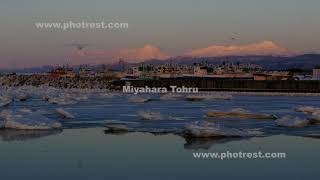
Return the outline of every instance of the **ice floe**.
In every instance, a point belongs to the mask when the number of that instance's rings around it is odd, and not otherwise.
[[[135,96],[128,99],[128,101],[132,103],[145,103],[151,101],[151,97],[139,97]]]
[[[75,119],[75,116],[71,113],[62,108],[57,108],[56,111],[58,114],[64,118],[71,119]]]
[[[99,97],[106,98],[110,98],[119,97],[120,95],[115,93],[107,92],[106,93],[102,93],[98,94]]]
[[[167,93],[169,94],[166,94],[160,97],[160,100],[167,100],[172,101],[181,100],[185,97],[183,95],[179,94]]]
[[[186,117],[182,117],[169,115],[170,116],[167,116],[168,121],[169,120],[182,121],[186,120]]]
[[[234,97],[232,95],[228,94],[209,94],[211,95],[207,95],[206,99],[209,100],[230,100]]]
[[[163,118],[160,112],[143,111],[142,111],[139,111],[138,114],[141,118],[141,119],[146,120],[155,121],[160,120],[164,119]]]
[[[55,120],[50,119],[44,116],[39,113],[26,109],[19,109],[21,110],[11,111],[3,111],[0,113],[0,117],[4,119],[4,127],[9,129],[30,130],[41,130],[58,129],[62,127],[61,123]]]
[[[5,107],[10,105],[13,101],[13,99],[11,97],[7,96],[0,96],[0,107]]]
[[[312,123],[320,123],[320,111],[315,111],[317,112],[313,112],[311,116],[309,118]]]
[[[29,99],[30,97],[28,94],[24,93],[19,93],[21,94],[17,94],[15,97],[15,99],[17,99],[19,101],[25,101]]]
[[[50,98],[49,96],[48,101],[49,103],[54,104],[61,105],[65,105],[76,104],[77,102],[71,99],[69,99],[61,97],[56,97]]]
[[[232,99],[232,95],[219,93],[206,93],[208,94],[204,94],[190,95],[186,96],[186,100],[191,101],[202,101],[207,100],[205,101],[212,100],[228,100]]]
[[[269,120],[276,119],[276,116],[274,115],[265,114],[251,113],[250,111],[240,108],[236,108],[229,111],[225,112],[215,110],[211,110],[207,112],[207,116],[209,117],[224,118],[235,118],[248,119],[252,119]]]
[[[284,127],[297,128],[302,128],[308,125],[310,122],[309,120],[300,118],[299,117],[295,117],[288,115],[289,116],[285,116],[280,118],[275,121],[275,122],[277,125],[278,126]]]
[[[232,108],[230,112],[239,113],[250,113],[250,111],[243,108],[233,108],[233,110]]]
[[[213,123],[202,121],[200,122],[194,122],[186,125],[184,131],[184,135],[189,137],[200,138],[220,137],[246,137],[254,135],[250,133],[245,131],[233,128],[229,128]]]
[[[73,97],[74,100],[79,101],[85,101],[89,99],[87,95],[79,95],[81,94],[78,95]]]
[[[297,107],[293,109],[297,112],[309,113],[313,113],[317,111],[320,111],[320,108],[315,107],[311,106],[300,106],[302,107]]]
[[[145,111],[140,111],[139,110],[138,115],[142,120],[145,120],[153,121],[166,120],[181,121],[185,120],[185,117],[182,117],[170,115],[163,115],[159,112]]]
[[[187,97],[186,95],[186,100],[191,101],[202,101],[207,99],[207,97],[202,95],[188,95]]]

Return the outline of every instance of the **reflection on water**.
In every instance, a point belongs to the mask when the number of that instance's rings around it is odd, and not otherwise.
[[[0,130],[0,137],[2,141],[24,141],[31,140],[39,138],[58,134],[62,132],[62,130],[37,130],[20,130],[2,129],[4,130]]]
[[[218,137],[216,138],[185,138],[186,142],[184,145],[184,148],[187,150],[207,150],[213,147],[213,146],[229,142],[234,141],[239,141],[244,140],[249,138],[228,138]]]
[[[177,136],[184,138],[186,142],[184,145],[184,149],[189,150],[207,150],[216,145],[217,145],[233,141],[239,141],[249,139],[251,139],[247,137],[245,138],[237,137],[223,137],[203,138],[197,138],[185,137],[181,134],[174,134]],[[128,135],[132,134],[137,132],[116,131],[104,130],[105,135],[121,136]],[[155,136],[159,136],[172,135],[175,133],[169,132],[152,132],[152,130],[145,130],[145,132],[141,131],[139,133],[149,134]]]
[[[79,180],[96,179],[154,179],[158,180],[169,179],[244,179],[250,176],[250,179],[268,180],[272,177],[287,177],[284,179],[297,180],[304,179],[317,180],[320,174],[318,170],[320,145],[320,139],[280,135],[264,137],[255,137],[248,139],[186,139],[172,134],[155,136],[148,133],[130,133],[119,136],[115,135],[106,135],[103,128],[87,128],[85,129],[67,129],[55,136],[45,136],[31,140],[15,142],[0,141],[0,160],[1,179],[19,180],[24,179],[40,180],[73,179]],[[238,159],[215,160],[211,159],[203,160],[193,158],[192,152],[256,152],[260,150],[264,152],[286,152],[288,158],[271,160],[259,159],[248,159],[244,160]]]
[[[308,137],[313,138],[320,139],[320,134],[319,133],[317,134],[308,134],[304,135],[304,137]]]

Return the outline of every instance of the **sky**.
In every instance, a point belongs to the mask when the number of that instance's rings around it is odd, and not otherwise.
[[[156,57],[163,58],[180,55],[190,55],[194,51],[198,55],[207,55],[214,56],[216,52],[222,50],[231,53],[242,53],[242,48],[249,52],[247,47],[264,47],[268,43],[278,52],[320,52],[320,21],[319,0],[228,0],[125,0],[30,0],[26,1],[16,0],[0,0],[0,68],[16,68],[67,63],[75,64],[80,63],[110,62],[119,57],[124,58],[131,56],[141,60],[145,58]],[[129,29],[113,30],[103,30],[99,29],[62,31],[62,30],[42,30],[35,28],[35,22],[51,22],[70,21],[114,21],[128,23]],[[89,43],[94,45],[87,48],[78,53],[75,47],[65,46],[69,43]]]

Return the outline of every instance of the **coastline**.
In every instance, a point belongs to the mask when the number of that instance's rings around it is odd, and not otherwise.
[[[276,96],[320,96],[320,81],[257,81],[251,80],[213,79],[201,78],[183,79],[175,78],[177,79],[167,78],[155,80],[121,80],[108,76],[92,76],[84,77],[78,76],[70,77],[33,74],[34,75],[0,75],[0,86],[5,87],[21,87],[26,86],[39,87],[44,86],[62,89],[93,89],[110,90],[118,92],[122,92],[129,95],[130,93],[123,92],[123,87],[128,86],[135,88],[144,88],[146,87],[167,89],[167,93],[172,93],[172,86],[179,87],[196,88],[198,93],[215,93],[213,92],[235,95],[253,95]],[[141,93],[145,95],[149,93]]]
[[[33,75],[4,75],[0,76],[0,86],[6,86],[10,87],[15,86],[32,86],[36,87],[43,86],[47,86],[59,88],[65,88],[69,89],[73,88],[90,89],[112,89],[112,78],[110,77],[104,77],[100,76],[92,77],[83,77],[79,76],[71,77],[58,76],[42,75],[35,74]]]

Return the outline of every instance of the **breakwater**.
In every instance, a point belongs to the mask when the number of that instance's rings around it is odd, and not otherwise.
[[[77,88],[102,89],[112,89],[112,78],[106,77],[99,77],[101,76],[93,77],[82,77],[78,76],[72,77],[59,77],[47,75],[38,75],[34,74],[36,75],[4,75],[0,76],[0,86],[10,86],[8,87],[17,86],[36,86],[34,87],[43,86],[47,86],[59,88]]]
[[[88,77],[82,77],[78,76],[72,77],[58,77],[46,75],[38,75],[4,75],[0,76],[0,86],[36,86],[34,87],[43,86],[49,86],[59,88],[78,88],[101,89],[113,89],[122,90],[122,86],[128,85],[136,87],[165,87],[170,89],[170,86],[185,87],[195,87],[202,91],[225,91],[270,92],[287,92],[316,93],[320,93],[320,81],[299,81],[287,80],[283,81],[279,80],[265,81],[243,80],[225,79],[199,78],[166,78],[154,80],[118,80],[111,77],[96,76]]]
[[[152,80],[121,80],[114,82],[114,86],[120,90],[124,85],[128,85],[136,87],[146,87],[144,86],[153,87],[163,87],[170,88],[170,86],[174,86],[183,87],[181,86],[190,87],[197,87],[201,91],[242,91],[265,92],[287,92],[316,93],[320,93],[320,81],[310,81],[278,80],[263,81],[245,80],[223,79],[201,78],[162,78],[164,79]]]

